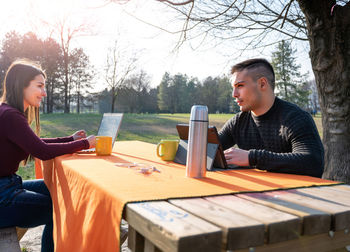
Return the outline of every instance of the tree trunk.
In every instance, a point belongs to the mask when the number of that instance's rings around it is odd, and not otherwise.
[[[349,2],[346,6],[335,6],[335,1],[323,0],[298,0],[300,6],[306,17],[310,47],[310,56],[318,90],[322,114],[323,134],[323,142],[325,150],[325,170],[323,174],[323,178],[350,183],[350,6]]]
[[[69,105],[69,101],[68,92],[69,84],[68,61],[68,54],[65,50],[64,52],[64,70],[65,74],[64,89],[64,113],[68,113],[70,112]]]
[[[45,114],[46,112],[47,114],[46,109],[47,111],[45,104],[46,106],[46,103],[47,97],[44,97],[43,100],[43,105],[39,107],[39,113],[41,109],[41,112]]]
[[[50,89],[50,85],[48,85],[47,91],[46,102],[45,107],[46,105],[46,113],[50,113],[50,104],[51,96]]]
[[[110,100],[112,100],[111,103],[111,113],[114,113],[115,97],[116,98],[115,92],[115,88],[113,87],[111,90],[112,99]]]
[[[77,95],[77,113],[80,114],[80,93],[78,90]]]
[[[54,98],[53,100],[54,94],[54,90],[53,83],[51,83],[50,88],[50,95],[49,108],[48,113],[53,113],[53,109],[54,101],[53,102]]]

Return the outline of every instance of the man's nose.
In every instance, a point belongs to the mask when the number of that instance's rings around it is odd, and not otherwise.
[[[232,95],[232,97],[238,97],[238,92],[236,88],[233,88]]]
[[[46,90],[44,89],[42,89],[42,96],[46,97],[47,95]]]

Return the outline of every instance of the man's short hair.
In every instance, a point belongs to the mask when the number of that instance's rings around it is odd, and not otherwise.
[[[231,74],[233,74],[236,72],[241,72],[244,70],[249,70],[248,75],[255,81],[262,77],[265,77],[273,90],[274,90],[275,84],[275,76],[274,71],[272,66],[266,59],[260,58],[256,58],[252,59],[249,59],[234,65],[231,69]]]

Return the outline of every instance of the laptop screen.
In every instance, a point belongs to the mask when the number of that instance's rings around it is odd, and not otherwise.
[[[113,145],[116,139],[121,123],[123,116],[123,114],[121,113],[104,113],[98,131],[97,136],[108,136],[112,137],[112,143]]]

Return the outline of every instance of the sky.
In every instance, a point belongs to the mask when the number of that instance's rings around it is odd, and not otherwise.
[[[182,73],[192,77],[198,77],[200,81],[209,76],[221,76],[229,73],[230,66],[238,62],[251,57],[263,57],[270,59],[271,51],[267,50],[263,53],[256,51],[246,51],[241,56],[239,52],[234,52],[227,56],[227,51],[233,52],[226,43],[220,46],[212,46],[208,43],[199,47],[200,39],[185,43],[178,50],[174,50],[181,34],[175,32],[180,30],[183,23],[176,18],[175,13],[164,5],[154,0],[132,0],[127,4],[117,4],[102,0],[12,0],[2,2],[2,11],[0,17],[0,41],[7,32],[14,30],[22,34],[32,30],[38,37],[45,38],[51,36],[58,39],[55,26],[59,20],[65,20],[70,27],[77,27],[81,25],[88,27],[88,31],[78,34],[72,41],[72,47],[82,47],[97,71],[95,82],[95,92],[107,87],[103,80],[103,74],[109,47],[113,47],[116,40],[123,53],[123,61],[137,54],[137,69],[142,69],[150,75],[152,87],[156,87],[160,82],[163,75],[166,71],[172,74]],[[310,78],[313,77],[307,51],[307,45],[298,46],[297,62],[302,66],[301,73],[310,72]]]

